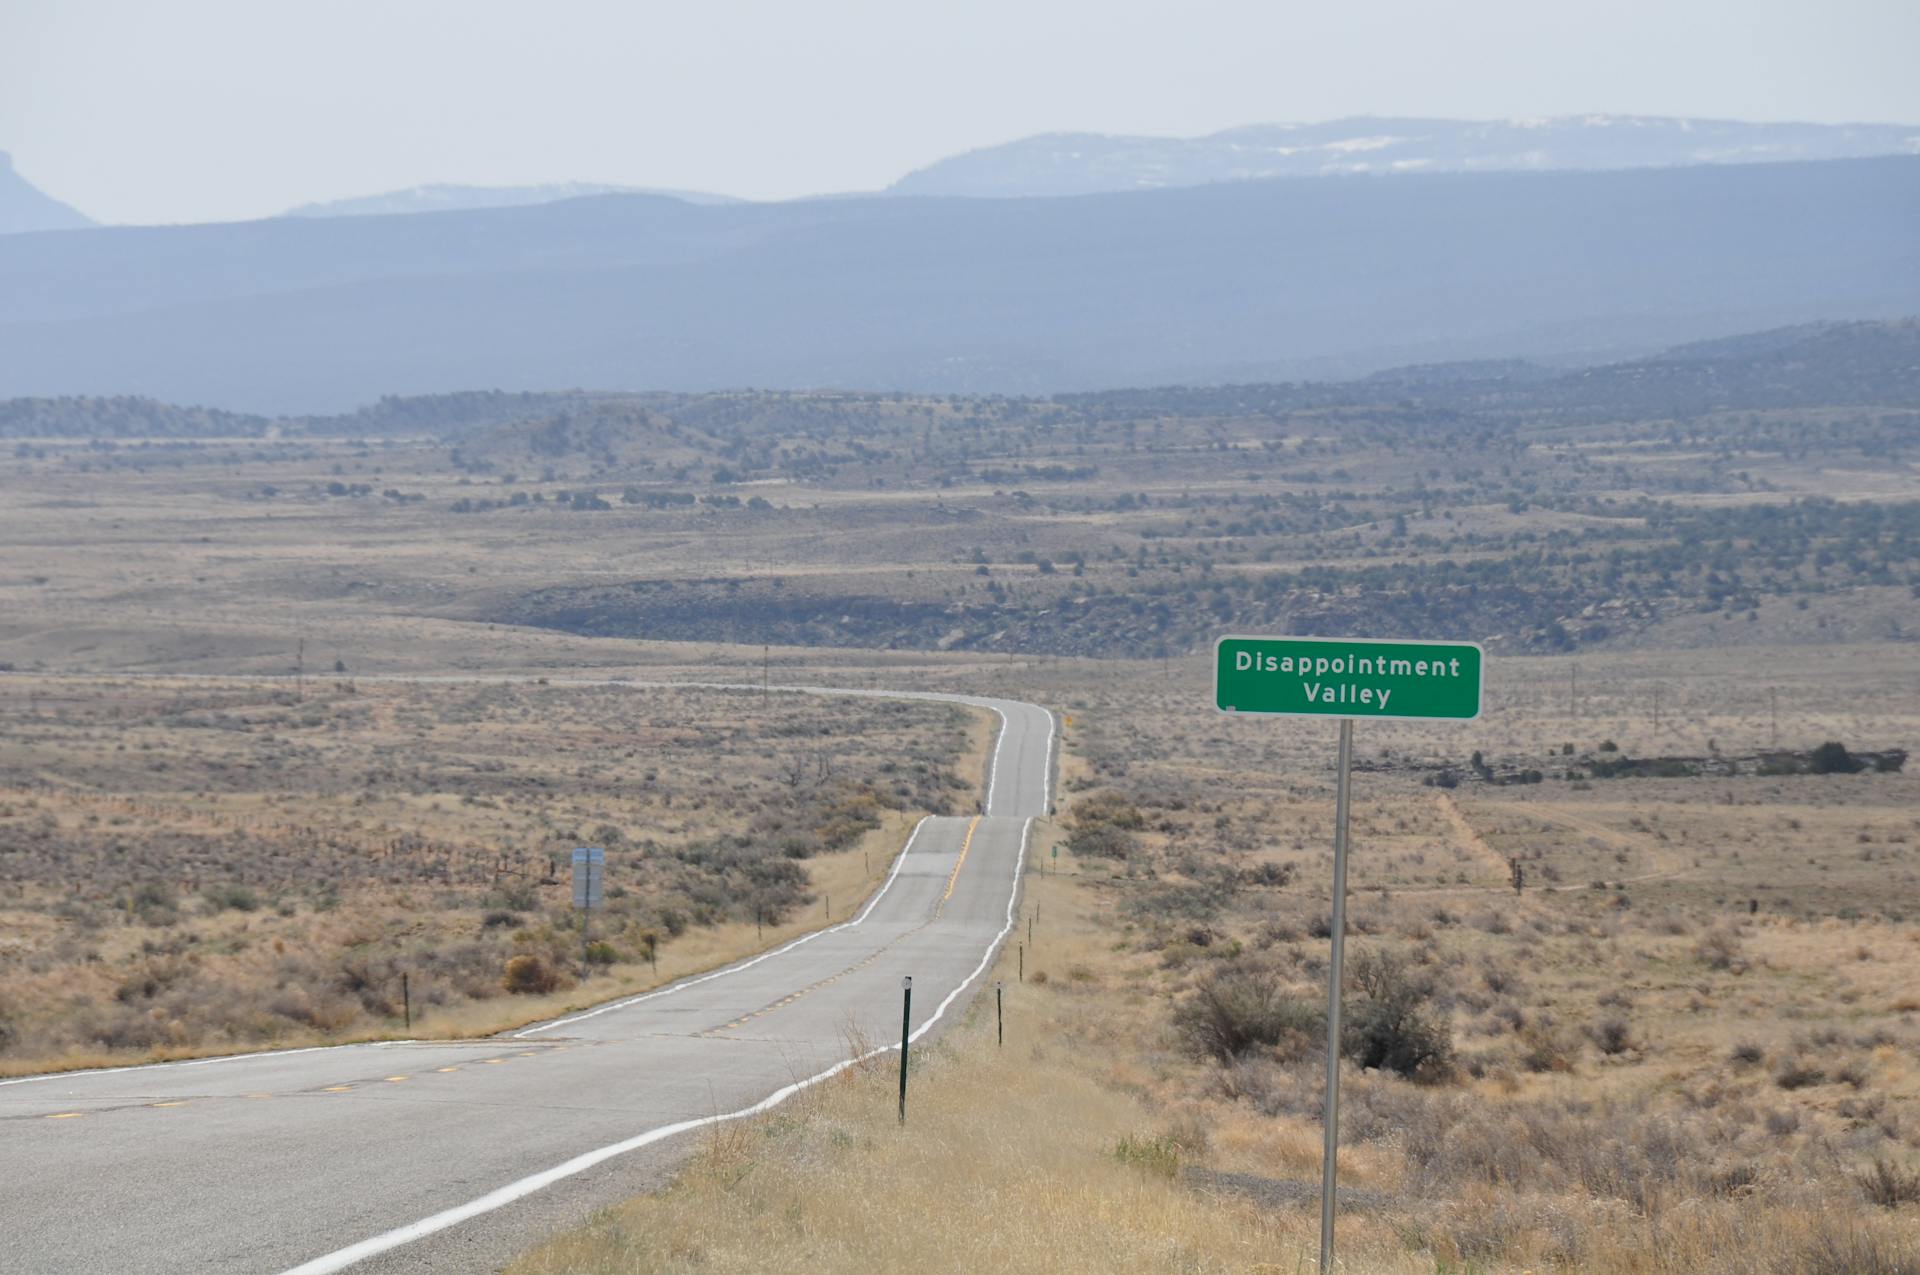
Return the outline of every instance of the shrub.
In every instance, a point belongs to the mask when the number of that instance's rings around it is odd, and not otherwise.
[[[1776,1085],[1785,1090],[1795,1090],[1825,1083],[1827,1079],[1825,1071],[1813,1065],[1804,1063],[1796,1059],[1790,1059],[1785,1062],[1775,1076]]]
[[[244,912],[251,912],[259,908],[259,898],[252,889],[240,884],[229,884],[210,887],[202,892],[202,896],[209,908],[216,912],[229,909]]]
[[[1598,1020],[1588,1027],[1588,1036],[1603,1055],[1616,1056],[1627,1052],[1633,1048],[1630,1025],[1626,1019],[1619,1017],[1609,1017]]]
[[[1537,1021],[1526,1024],[1520,1031],[1521,1044],[1520,1063],[1527,1071],[1536,1073],[1572,1071],[1578,1055],[1578,1040],[1555,1028],[1550,1022]]]
[[[1715,928],[1707,933],[1695,946],[1694,955],[1711,969],[1740,971],[1746,968],[1742,942],[1738,934],[1731,930],[1723,928]]]
[[[1737,1065],[1746,1066],[1755,1065],[1765,1060],[1764,1048],[1756,1042],[1744,1041],[1736,1044],[1730,1055],[1730,1060]]]
[[[560,984],[560,975],[538,955],[522,954],[510,958],[506,964],[503,980],[504,990],[514,994],[544,994],[557,989]]]
[[[172,889],[166,884],[159,882],[146,882],[137,887],[130,897],[129,907],[143,923],[156,926],[173,925],[178,919],[178,901]]]
[[[1208,977],[1175,1009],[1174,1024],[1190,1051],[1228,1062],[1256,1048],[1286,1046],[1286,1053],[1303,1056],[1316,1040],[1325,1040],[1325,1013],[1302,999],[1285,994],[1277,977],[1265,971],[1230,969]]]
[[[1891,1239],[1860,1229],[1853,1223],[1831,1218],[1821,1218],[1816,1232],[1801,1242],[1796,1249],[1778,1254],[1771,1269],[1779,1275],[1920,1275],[1920,1251],[1912,1243]]]
[[[1877,1159],[1872,1169],[1855,1177],[1866,1197],[1871,1203],[1887,1208],[1894,1208],[1906,1203],[1920,1203],[1920,1172],[1907,1172],[1885,1159]]]
[[[1114,1157],[1122,1163],[1154,1175],[1171,1179],[1177,1176],[1179,1164],[1179,1148],[1173,1136],[1124,1135],[1116,1142],[1113,1152]]]
[[[1863,1089],[1871,1079],[1871,1070],[1867,1063],[1858,1059],[1852,1059],[1843,1064],[1834,1074],[1834,1079],[1856,1090]]]
[[[1435,1081],[1451,1074],[1453,1064],[1451,1036],[1444,1022],[1428,1014],[1426,1004],[1432,994],[1431,982],[1413,977],[1402,960],[1386,953],[1363,952],[1354,963],[1354,976],[1365,995],[1352,1006],[1342,1027],[1341,1051],[1362,1067],[1389,1070],[1411,1079]]]
[[[1145,819],[1138,809],[1116,792],[1100,792],[1086,797],[1076,804],[1066,848],[1076,856],[1122,860],[1130,857],[1135,847],[1135,832],[1144,827]]]
[[[1813,774],[1851,774],[1863,769],[1863,763],[1849,753],[1842,743],[1835,741],[1826,741],[1815,748],[1808,759]]]

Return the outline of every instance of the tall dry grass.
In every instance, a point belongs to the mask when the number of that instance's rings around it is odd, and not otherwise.
[[[1165,1004],[1148,993],[1095,885],[1074,876],[1029,878],[1026,914],[1042,916],[1020,985],[1011,948],[991,976],[1007,983],[1007,1045],[996,1045],[990,980],[961,1025],[914,1059],[907,1126],[895,1123],[893,1058],[855,1070],[766,1117],[713,1129],[668,1190],[622,1204],[523,1257],[510,1275],[913,1270],[1308,1272],[1316,1265],[1319,1132],[1315,1117],[1220,1094],[1217,1066],[1191,1062],[1174,1051]],[[1920,1273],[1915,1211],[1871,1208],[1843,1173],[1823,1174],[1816,1148],[1776,1178],[1712,1177],[1649,1109],[1628,1121],[1562,1090],[1557,1105],[1476,1085],[1438,1090],[1374,1075],[1353,1078],[1353,1145],[1342,1148],[1342,1185],[1359,1203],[1340,1218],[1338,1270],[1383,1273],[1577,1271],[1613,1275],[1839,1275]]]

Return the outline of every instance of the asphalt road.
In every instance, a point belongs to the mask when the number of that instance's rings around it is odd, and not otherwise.
[[[659,1181],[697,1128],[777,1102],[864,1052],[898,1050],[902,975],[913,977],[913,1030],[922,1034],[960,1011],[1011,925],[1030,821],[1049,809],[1052,715],[1030,703],[913,695],[984,705],[1001,714],[984,815],[923,820],[882,889],[858,918],[709,974],[490,1041],[347,1046],[0,1081],[0,1272],[287,1272],[488,1269],[536,1236],[539,1228],[577,1220],[591,1206]]]

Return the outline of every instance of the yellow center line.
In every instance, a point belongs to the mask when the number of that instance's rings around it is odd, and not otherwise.
[[[443,1073],[449,1073],[457,1071],[459,1068],[456,1066],[448,1066],[437,1069],[438,1072]]]
[[[78,1118],[82,1117],[84,1113],[80,1112],[65,1112],[48,1115],[46,1118],[51,1119],[63,1119]]]
[[[406,1075],[396,1075],[385,1078],[388,1083],[398,1083],[407,1081],[411,1078]]]
[[[503,1064],[506,1060],[502,1058],[489,1058],[491,1059],[481,1060],[486,1064]]]
[[[349,1085],[340,1085],[325,1088],[322,1092],[335,1093],[348,1091],[353,1087]]]
[[[970,822],[952,873],[935,914],[937,918],[947,901],[951,898],[981,817],[976,815]]]
[[[911,930],[897,936],[882,947],[848,968],[788,995],[782,999],[721,1026],[709,1029],[696,1034],[710,1037],[722,1032],[740,1028],[752,1020],[784,1007],[856,970],[866,967],[880,958],[884,952],[909,935],[924,929],[939,917],[946,901],[951,897],[981,817],[976,815],[970,821],[955,865],[940,901],[936,906],[933,915]]]
[[[152,1103],[148,1106],[156,1108],[170,1108],[181,1107],[188,1105],[186,1100],[172,1100]]]
[[[272,1094],[264,1092],[257,1092],[244,1095],[250,1099],[267,1099],[272,1097]]]

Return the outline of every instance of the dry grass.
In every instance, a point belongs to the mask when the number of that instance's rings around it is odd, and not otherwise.
[[[759,485],[778,509],[559,511],[558,491],[620,484],[582,455],[479,474],[430,441],[271,440],[98,450],[31,446],[0,474],[0,544],[17,567],[0,582],[0,1070],[399,1031],[393,976],[411,962],[430,1034],[485,1031],[651,983],[639,941],[676,907],[690,923],[660,949],[659,978],[716,963],[844,910],[878,875],[912,811],[964,796],[934,772],[973,777],[983,735],[932,709],[774,708],[792,735],[730,734],[726,699],[561,688],[399,688],[367,674],[462,671],[759,681],[896,686],[1021,695],[1069,713],[1060,836],[1096,801],[1137,816],[1032,890],[1041,918],[1002,1054],[976,1016],[926,1058],[903,1136],[884,1067],[715,1137],[679,1185],[528,1261],[537,1269],[988,1268],[1295,1271],[1312,1267],[1313,1210],[1197,1191],[1169,1165],[1311,1185],[1320,1158],[1313,1069],[1290,1039],[1222,1064],[1194,1056],[1171,1011],[1207,976],[1240,965],[1309,1001],[1323,991],[1333,724],[1229,721],[1210,709],[1208,654],[1087,664],[1009,650],[1142,650],[1158,603],[1192,635],[1276,572],[1502,554],[1559,534],[1588,549],[1579,493],[1606,498],[1615,462],[1658,455],[1679,504],[1781,500],[1783,492],[1907,500],[1914,476],[1694,449],[1644,422],[1566,436],[1590,456],[1454,454],[1311,412],[1283,421],[1174,420],[1133,442],[1006,422],[975,438],[954,430]],[[1495,659],[1484,718],[1467,726],[1363,723],[1354,827],[1354,954],[1388,953],[1428,980],[1459,1065],[1442,1084],[1352,1076],[1342,1180],[1388,1201],[1343,1225],[1350,1270],[1911,1272],[1910,1180],[1920,1157],[1920,785],[1909,775],[1570,780],[1608,740],[1633,756],[1753,752],[1782,747],[1908,748],[1920,731],[1920,674],[1909,644],[1869,640],[1912,625],[1906,587],[1860,583],[1703,612],[1653,587],[1650,612],[1579,658]],[[849,727],[840,776],[882,790],[911,772],[857,852],[816,855],[779,889],[690,860],[775,813],[819,812],[780,773],[829,723]],[[978,608],[990,624],[904,635],[976,650],[763,650],[724,618],[740,593]],[[510,898],[550,853],[595,840],[606,824],[635,885],[603,918],[615,962],[585,986],[507,998],[498,975],[513,954],[569,963],[577,943],[555,885]],[[710,640],[661,644],[490,624],[545,590],[623,590],[669,584],[717,616]],[[1096,477],[1011,491],[971,472],[995,453],[1097,466]],[[126,668],[277,675],[279,687],[113,682]],[[1391,510],[1418,486],[1437,503],[1409,531],[1477,544],[1420,547],[1392,531]],[[708,454],[676,456],[647,482],[703,488]],[[464,516],[453,503],[526,489],[539,506]],[[1476,750],[1496,773],[1540,770],[1544,783],[1495,787],[1470,776]],[[327,496],[334,479],[424,495],[423,501]],[[1515,483],[1576,481],[1567,499],[1508,501]],[[863,641],[836,603],[814,640]],[[1465,778],[1451,791],[1420,784],[1444,766]],[[305,642],[304,700],[288,677]],[[1729,486],[1730,467],[1777,489]]]
[[[493,1032],[725,962],[848,914],[880,880],[918,814],[973,804],[988,732],[979,715],[935,705],[711,692],[522,685],[410,686],[330,680],[303,690],[239,683],[13,678],[0,684],[0,1071],[16,1073],[205,1052],[404,1034],[403,974],[418,1037]],[[608,847],[608,900],[595,914],[592,975],[581,980],[578,920],[568,898],[567,852],[578,843]],[[502,982],[512,960],[526,977],[512,996]]]
[[[1439,1084],[1351,1070],[1345,1085],[1341,1182],[1377,1203],[1342,1217],[1342,1269],[1365,1271],[1826,1273],[1914,1271],[1920,1260],[1906,1185],[1920,1165],[1920,1038],[1911,988],[1920,980],[1920,900],[1913,881],[1913,780],[1905,776],[1465,785],[1444,796],[1418,784],[1421,768],[1482,747],[1497,766],[1547,758],[1553,731],[1505,704],[1472,729],[1366,727],[1356,792],[1351,959],[1386,953],[1431,986],[1429,1005],[1453,1038],[1458,1068]],[[1285,1033],[1222,1064],[1183,1040],[1174,1007],[1209,977],[1248,969],[1307,1006],[1324,996],[1330,731],[1222,721],[1181,677],[1084,680],[1061,668],[1041,694],[1073,717],[1062,762],[1063,811],[1046,836],[1089,851],[1028,880],[1027,914],[1039,913],[1025,986],[1009,986],[1009,1047],[993,1048],[988,998],[921,1065],[910,1129],[892,1127],[891,1072],[853,1078],[779,1116],[717,1135],[674,1186],[528,1256],[516,1272],[1031,1267],[1066,1270],[1311,1270],[1316,1241],[1319,1089],[1314,1051]],[[1898,743],[1914,709],[1905,699],[1871,700],[1872,661],[1825,663],[1811,700],[1872,705],[1850,735],[1864,748]],[[1553,666],[1512,668],[1515,701],[1539,710],[1550,701]],[[1771,727],[1750,717],[1710,722],[1723,748]],[[1782,718],[1791,739],[1834,725],[1796,712]],[[1526,855],[1530,884],[1515,896],[1507,856]]]
[[[995,1047],[991,995],[978,998],[964,1023],[915,1059],[908,1127],[894,1123],[892,1060],[882,1060],[757,1121],[724,1126],[707,1136],[670,1189],[626,1203],[522,1258],[511,1274],[820,1270],[1310,1271],[1316,1250],[1319,1133],[1310,1114],[1266,1110],[1221,1086],[1222,1073],[1179,1054],[1135,954],[1115,949],[1109,907],[1069,858],[1069,876],[1029,878],[1029,912],[1041,916],[1027,970],[1050,974],[1042,985],[1013,985],[1011,959],[994,972],[1007,981],[1007,1047]],[[1568,1086],[1545,1098],[1503,1096],[1492,1088],[1432,1091],[1375,1076],[1349,1082],[1342,1185],[1372,1205],[1342,1213],[1339,1269],[1366,1273],[1577,1270],[1607,1275],[1910,1272],[1920,1260],[1909,1215],[1871,1207],[1837,1174],[1820,1181],[1818,1153],[1792,1160],[1793,1174],[1747,1176],[1689,1150],[1696,1119],[1655,1103],[1634,1111],[1587,1108]]]

